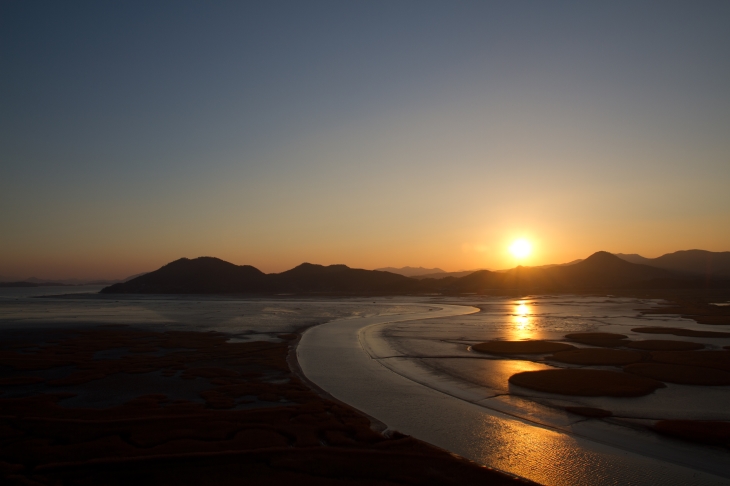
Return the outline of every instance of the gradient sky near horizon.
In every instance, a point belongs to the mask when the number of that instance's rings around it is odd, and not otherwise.
[[[730,1],[492,2],[488,1],[422,1],[195,2],[183,1],[68,2],[4,1],[0,12],[0,276],[120,278],[156,268],[176,258],[209,255],[274,273],[307,262],[369,268],[411,265],[452,270],[511,267],[516,263],[506,249],[516,237],[532,241],[533,253],[523,264],[562,263],[602,250],[654,257],[685,248],[730,251]]]

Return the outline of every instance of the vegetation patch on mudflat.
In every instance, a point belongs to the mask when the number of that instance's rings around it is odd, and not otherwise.
[[[566,351],[558,352],[548,357],[547,359],[564,363],[582,365],[594,365],[619,366],[638,362],[643,359],[642,353],[634,351],[597,348],[583,348]]]
[[[636,363],[624,367],[624,371],[641,376],[665,382],[688,385],[711,386],[715,386],[730,385],[730,372],[717,369],[675,364],[655,363]]]
[[[626,340],[628,336],[621,334],[597,332],[586,332],[582,333],[577,333],[567,334],[565,337],[570,340],[579,343],[593,346],[606,347],[617,347],[625,345]]]
[[[715,338],[725,338],[730,337],[730,332],[695,330],[681,328],[661,327],[640,327],[631,329],[633,332],[653,334],[664,334],[688,337]]]
[[[564,395],[585,396],[600,396],[631,397],[647,395],[666,385],[658,381],[626,373],[602,370],[588,369],[555,369],[524,372],[513,375],[508,379],[511,384],[539,391]]]
[[[679,364],[684,365],[718,369],[726,371],[730,371],[730,353],[726,350],[706,350],[704,351],[659,351],[651,353],[653,362],[657,362],[671,364]]]
[[[644,340],[642,341],[632,341],[626,344],[628,348],[647,351],[689,351],[703,349],[705,345],[693,342],[670,340]]]

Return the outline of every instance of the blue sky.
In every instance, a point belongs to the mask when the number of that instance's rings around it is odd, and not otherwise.
[[[276,272],[305,261],[365,267],[420,265],[456,269],[512,266],[506,248],[515,237],[530,238],[535,251],[528,264],[564,262],[602,249],[651,256],[686,248],[730,250],[730,26],[730,4],[723,2],[10,2],[0,8],[0,275],[119,277],[155,268],[174,258],[210,255]]]

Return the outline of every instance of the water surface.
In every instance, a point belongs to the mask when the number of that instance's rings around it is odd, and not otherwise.
[[[490,339],[564,339],[565,333],[585,331],[619,332],[637,339],[652,339],[656,336],[634,334],[630,328],[653,325],[698,328],[699,324],[673,316],[644,316],[637,310],[657,303],[632,299],[569,297],[549,297],[530,299],[441,299],[445,312],[389,318],[379,317],[330,323],[307,330],[297,351],[305,374],[330,393],[392,427],[489,466],[500,469],[546,484],[728,484],[730,480],[730,455],[726,449],[701,446],[659,436],[644,427],[659,418],[699,418],[728,419],[729,387],[692,387],[673,385],[645,398],[581,398],[534,392],[507,384],[508,377],[519,371],[550,368],[555,365],[534,358],[506,359],[473,354],[468,345]],[[580,405],[606,408],[620,415],[619,419],[591,420],[565,412],[563,407]],[[704,340],[710,348],[727,345],[727,340]],[[472,314],[447,304],[474,305]]]

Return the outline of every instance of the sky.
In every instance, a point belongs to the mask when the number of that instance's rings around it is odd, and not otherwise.
[[[31,2],[10,0],[0,3],[0,276],[55,278],[120,278],[152,270],[181,257],[214,256],[274,273],[305,262],[366,268],[412,266],[439,267],[448,271],[568,262],[599,250],[655,256],[683,249],[730,251],[730,1],[503,1],[291,1],[231,2],[149,1]],[[517,237],[532,243],[532,255],[519,261],[506,250]]]

